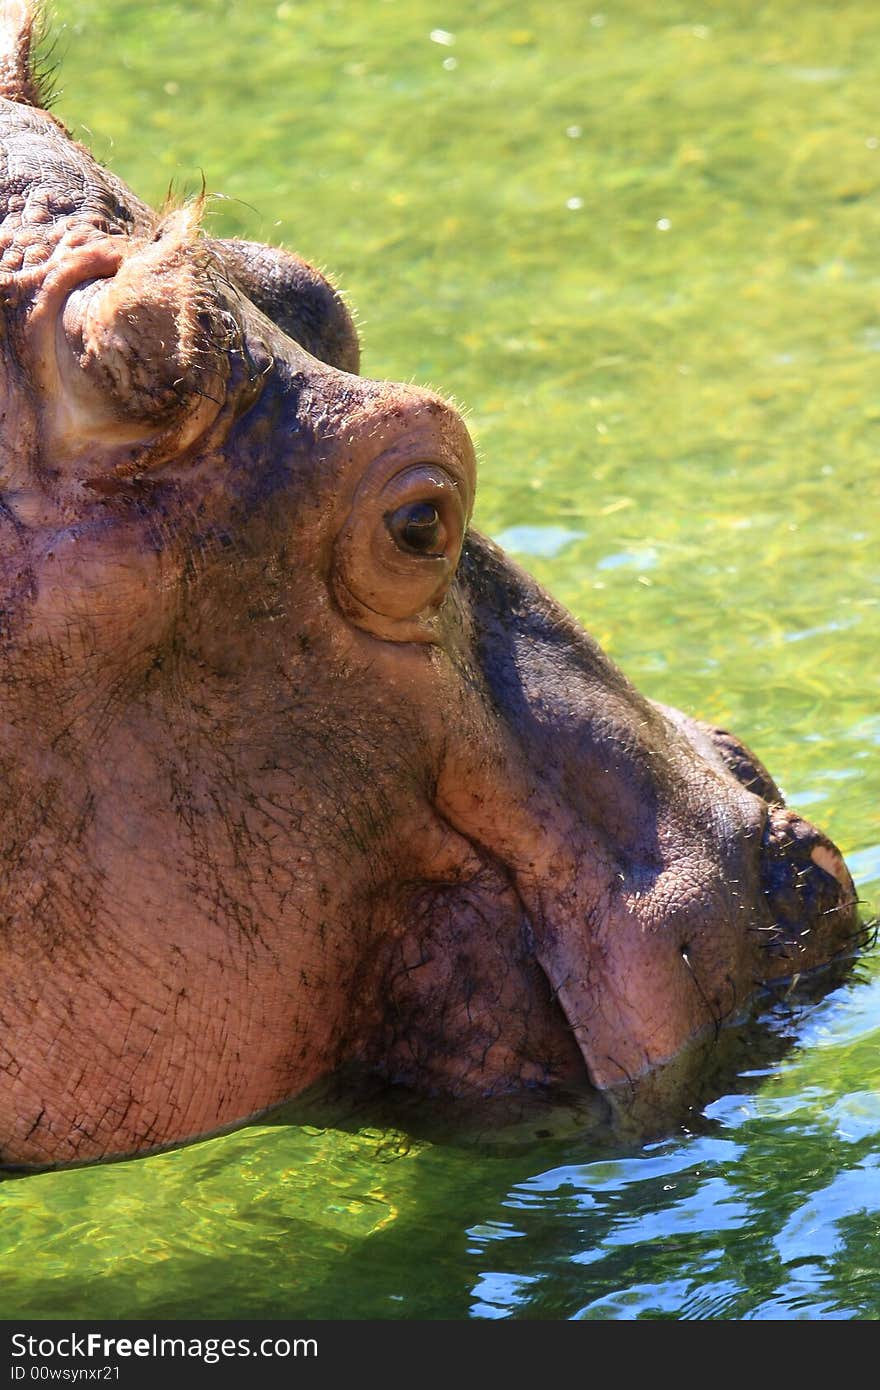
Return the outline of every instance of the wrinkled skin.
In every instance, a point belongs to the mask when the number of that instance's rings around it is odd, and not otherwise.
[[[94,161],[41,106],[29,65],[30,22],[23,4],[6,2],[0,41],[0,401],[0,683],[0,865],[0,1157],[9,1165],[50,1165],[141,1152],[206,1134],[265,1111],[350,1061],[434,1094],[469,1097],[584,1080],[607,1090],[645,1074],[735,1017],[758,984],[812,969],[852,946],[857,929],[853,887],[836,847],[784,805],[769,775],[737,740],[644,700],[559,605],[469,525],[475,482],[473,447],[455,410],[427,391],[359,378],[357,337],[339,296],[314,270],[285,252],[202,236],[196,208],[156,215]]]

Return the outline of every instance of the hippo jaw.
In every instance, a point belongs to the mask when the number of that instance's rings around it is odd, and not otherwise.
[[[264,1112],[351,1058],[426,1090],[469,1096],[583,1076],[608,1089],[655,1066],[734,1015],[756,984],[845,950],[856,929],[851,885],[834,848],[780,807],[772,789],[744,785],[748,756],[643,700],[561,608],[468,526],[474,493],[474,451],[457,413],[428,392],[357,378],[357,338],[340,298],[318,274],[285,252],[204,238],[191,209],[156,217],[41,110],[30,70],[28,8],[0,7],[1,396],[7,429],[1,441],[0,868],[0,1157],[9,1164],[41,1166],[146,1151],[211,1133]]]

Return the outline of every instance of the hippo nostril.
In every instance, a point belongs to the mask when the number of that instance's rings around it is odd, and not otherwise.
[[[774,931],[769,945],[790,960],[794,950],[797,954],[798,968],[803,969],[822,962],[853,939],[856,928],[856,894],[849,874],[837,848],[813,826],[792,811],[777,805],[770,808],[762,840],[761,880],[763,890],[773,917]]]
[[[815,864],[827,874],[836,879],[845,890],[852,892],[852,885],[849,873],[840,854],[829,845],[822,843],[815,845],[811,851],[811,858]]]

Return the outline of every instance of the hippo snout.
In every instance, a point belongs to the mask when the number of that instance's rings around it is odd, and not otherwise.
[[[851,878],[838,848],[812,824],[783,805],[770,806],[761,842],[761,886],[771,914],[771,925],[762,930],[763,944],[771,958],[776,957],[780,967],[773,974],[792,974],[810,970],[853,947],[858,932],[857,895]]]

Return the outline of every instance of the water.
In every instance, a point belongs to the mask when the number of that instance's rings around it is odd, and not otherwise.
[[[336,274],[359,310],[367,373],[436,385],[464,405],[482,457],[476,524],[505,543],[574,610],[646,693],[735,728],[754,745],[796,803],[840,842],[870,910],[880,902],[879,480],[880,149],[875,62],[880,16],[868,5],[783,0],[766,7],[633,1],[604,9],[480,0],[416,3],[70,3],[60,0],[62,78],[57,110],[142,196],[160,202],[170,185],[223,192],[209,212],[217,232],[283,240]],[[743,1046],[735,1071],[671,1133],[648,1144],[523,1131],[516,1143],[440,1138],[358,1114],[342,1124],[261,1126],[148,1160],[11,1181],[3,1186],[3,1316],[873,1318],[880,1316],[880,978],[876,952],[821,1002],[778,1001],[766,1019],[771,1044]]]

